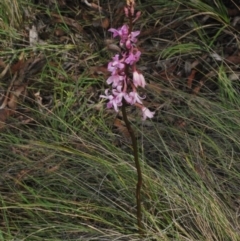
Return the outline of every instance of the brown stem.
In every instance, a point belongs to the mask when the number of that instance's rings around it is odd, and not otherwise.
[[[137,221],[139,233],[142,235],[143,233],[142,217],[141,206],[141,195],[142,179],[142,175],[141,168],[138,157],[138,146],[136,137],[129,121],[127,117],[126,108],[126,103],[127,102],[123,101],[122,111],[123,115],[123,119],[125,123],[131,137],[132,142],[133,152],[135,164],[137,171],[137,175],[138,179],[136,187],[136,195],[137,213]]]

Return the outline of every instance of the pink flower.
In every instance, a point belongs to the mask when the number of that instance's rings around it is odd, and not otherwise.
[[[131,52],[127,58],[125,59],[125,63],[132,65],[132,64],[137,62],[139,60],[141,53],[140,51],[136,51],[136,53],[135,54]]]
[[[123,46],[125,44],[128,49],[130,49],[132,45],[132,43],[136,43],[137,42],[137,38],[136,38],[140,33],[140,31],[135,31],[130,33],[130,34],[128,33],[129,29],[128,25],[123,25],[123,26],[117,29],[111,28],[108,31],[112,32],[114,38],[118,36],[120,37],[120,46]]]
[[[131,32],[130,37],[131,42],[136,43],[137,41],[136,35],[137,37],[140,33],[140,31],[133,31],[135,32]]]
[[[101,98],[104,98],[109,100],[109,102],[107,104],[107,108],[114,108],[116,112],[120,111],[118,109],[119,106],[122,106],[122,99],[126,93],[122,92],[121,89],[123,87],[119,86],[117,87],[119,88],[112,90],[112,94],[108,94],[109,89],[105,90],[105,95],[100,95]]]
[[[119,71],[117,70],[122,70],[125,66],[126,65],[119,60],[119,56],[117,53],[112,59],[114,60],[110,62],[109,61],[108,67],[108,71],[112,72],[112,75],[116,74]]]
[[[142,12],[138,11],[135,16],[135,20],[134,18],[133,23],[138,20],[141,15],[141,13]],[[126,13],[125,12],[125,14],[126,14]]]
[[[153,118],[153,117],[155,113],[156,112],[152,112],[147,108],[143,106],[141,109],[142,109],[142,119],[145,120],[147,119],[145,118]]]
[[[135,87],[142,86],[140,87],[144,88],[146,84],[144,76],[142,74],[135,70],[134,72],[133,70],[133,82],[135,86]]]
[[[128,103],[132,105],[136,103],[137,101],[139,104],[143,104],[142,103],[141,99],[145,99],[141,97],[140,97],[136,91],[132,91],[134,92],[130,92],[130,93],[125,95],[124,98],[127,102]]]
[[[128,36],[128,32],[129,28],[128,25],[124,24],[126,25],[124,25],[121,27],[117,29],[111,28],[107,31],[109,31],[113,33],[113,37],[115,38],[115,37],[119,36],[121,40],[121,42],[125,42],[127,40]]]
[[[125,6],[124,8],[125,16],[128,17],[129,15],[129,9]]]
[[[131,32],[131,33],[128,37],[126,41],[126,46],[129,50],[132,46],[132,43],[136,43],[137,41],[136,35],[137,37],[140,33],[140,31],[133,31],[135,32]]]
[[[113,88],[114,86],[114,88],[118,86],[118,85],[122,85],[122,81],[124,80],[125,76],[117,75],[119,74],[115,74],[111,76],[107,79],[106,83],[107,81],[107,85],[108,84],[110,85],[111,83]]]

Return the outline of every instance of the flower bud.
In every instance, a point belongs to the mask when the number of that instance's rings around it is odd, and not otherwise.
[[[146,83],[145,79],[143,75],[137,71],[133,71],[133,82],[135,86],[136,87],[141,86],[143,88],[145,87]]]

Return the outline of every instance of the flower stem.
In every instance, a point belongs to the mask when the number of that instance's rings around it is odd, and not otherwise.
[[[144,231],[143,230],[142,220],[141,203],[141,196],[142,178],[142,174],[141,167],[139,162],[138,153],[138,146],[136,137],[129,121],[127,117],[126,109],[126,105],[127,105],[125,101],[123,101],[122,110],[123,115],[123,119],[125,123],[129,133],[131,137],[132,142],[133,152],[135,164],[137,171],[137,176],[138,178],[136,188],[136,195],[137,213],[137,222],[139,234],[143,235]]]

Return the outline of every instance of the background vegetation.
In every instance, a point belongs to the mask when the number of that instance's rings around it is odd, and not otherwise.
[[[139,43],[142,53],[140,68],[148,82],[145,105],[156,112],[155,118],[142,123],[138,112],[129,107],[129,117],[138,135],[139,151],[143,172],[143,223],[146,230],[146,237],[138,237],[136,221],[135,191],[136,175],[129,136],[123,123],[121,114],[105,108],[105,104],[99,97],[106,87],[105,81],[108,74],[106,66],[112,55],[108,28],[121,26],[124,21],[121,1],[92,1],[102,7],[102,11],[79,1],[5,0],[0,3],[0,85],[2,104],[0,117],[1,123],[0,156],[0,240],[142,240],[191,241],[196,240],[219,241],[240,241],[239,218],[240,188],[240,160],[239,63],[239,17],[240,13],[238,1],[162,0],[138,1],[137,7],[143,13],[135,28],[142,30]],[[35,40],[29,38],[30,32],[37,34]]]

